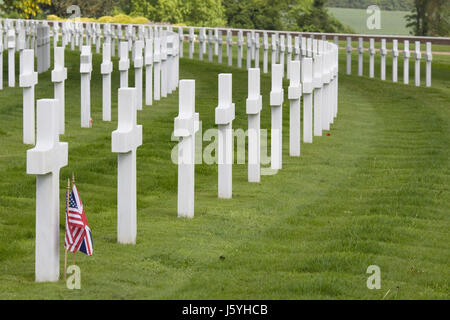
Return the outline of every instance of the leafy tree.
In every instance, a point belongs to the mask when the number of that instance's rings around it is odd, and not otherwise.
[[[80,7],[81,17],[85,17],[96,18],[110,14],[114,6],[118,6],[125,1],[117,0],[51,0],[51,3],[48,8],[48,12],[56,15],[60,17],[68,17],[67,8],[72,5],[76,5]],[[47,1],[50,2],[50,0]]]
[[[42,10],[41,6],[46,4],[49,5],[51,0],[3,0],[3,3],[0,4],[0,8],[6,13],[17,13],[21,18],[25,18],[27,19],[32,17],[36,17]]]
[[[412,28],[412,34],[420,36],[448,36],[450,33],[450,5],[448,0],[414,0],[414,7],[411,12],[406,18],[408,27]]]

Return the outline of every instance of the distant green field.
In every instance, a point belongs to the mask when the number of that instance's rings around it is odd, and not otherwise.
[[[406,23],[404,17],[409,13],[406,11],[381,11],[381,29],[368,30],[366,22],[369,16],[364,9],[340,8],[327,8],[329,12],[333,14],[338,20],[354,29],[356,33],[367,34],[399,35],[409,35],[409,29],[405,27]]]

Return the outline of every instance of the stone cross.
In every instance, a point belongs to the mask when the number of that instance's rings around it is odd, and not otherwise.
[[[279,48],[280,48],[279,65],[280,63],[282,67],[282,77],[284,77],[285,73],[285,50],[286,48],[285,37],[286,36],[282,35],[280,37],[280,44]]]
[[[386,78],[386,57],[387,53],[386,46],[386,39],[381,39],[381,47],[380,51],[381,59],[381,66],[380,64],[381,70],[381,80],[385,80]]]
[[[376,51],[375,48],[374,39],[372,38],[370,38],[369,49],[370,60],[369,61],[369,77],[372,78],[374,77],[374,60]]]
[[[301,51],[301,35],[299,35],[294,37],[294,60],[300,61]]]
[[[154,38],[154,53],[153,57],[154,65],[154,88],[153,92],[154,96],[154,100],[158,101],[160,100],[161,92],[161,43],[161,39],[158,34],[158,36]]]
[[[37,142],[34,148],[27,150],[27,174],[36,175],[36,222],[35,245],[35,279],[38,283],[47,281],[56,282],[59,278],[59,251],[60,253],[59,240],[60,227],[59,218],[60,199],[59,188],[59,173],[61,168],[67,165],[68,161],[68,144],[64,142],[59,142],[57,111],[58,105],[58,101],[54,99],[42,99],[37,101]]]
[[[81,127],[86,128],[91,128],[92,124],[90,112],[90,78],[92,70],[92,55],[90,46],[83,46],[80,59],[81,86]]]
[[[128,86],[128,72],[130,65],[128,46],[128,42],[120,41],[119,46],[119,54],[120,60],[119,60],[120,82],[120,88],[127,88]]]
[[[214,53],[217,57],[218,55],[218,50],[219,38],[218,31],[219,31],[216,27],[214,30],[214,39],[213,37],[214,45]]]
[[[235,106],[232,102],[232,73],[227,74],[219,74],[218,93],[218,105],[215,110],[215,122],[218,126],[218,151],[217,155],[218,163],[218,198],[232,198],[232,180],[233,148],[233,141],[232,122],[235,117]]]
[[[399,54],[398,47],[398,40],[396,39],[393,40],[392,57],[392,80],[393,82],[397,82],[398,80],[398,58]]]
[[[277,34],[275,33],[274,32],[271,36],[271,64],[276,64],[278,60],[277,57],[278,45]]]
[[[251,32],[247,32],[247,38],[246,47],[247,55],[246,64],[247,70],[251,67],[252,57],[252,37]]]
[[[37,76],[37,72],[34,71],[34,51],[30,49],[23,51],[20,61],[20,73],[19,84],[23,89],[23,144],[35,144],[35,97],[34,88],[37,83],[38,78]]]
[[[420,86],[420,64],[421,56],[420,41],[415,41],[415,50],[414,54],[415,62],[415,86]]]
[[[101,41],[102,37],[101,36],[101,29],[100,24],[97,23],[95,26],[95,31],[96,41],[95,46],[96,44],[96,53],[100,53]]]
[[[283,69],[283,64],[272,64],[272,88],[270,94],[271,116],[271,169],[277,170],[282,168],[282,108],[284,96],[282,85]]]
[[[7,37],[8,59],[8,83],[9,87],[14,87],[15,85],[15,34],[14,29],[9,29],[7,33]]]
[[[237,64],[238,68],[242,68],[243,49],[243,31],[241,30],[238,31],[237,46]]]
[[[429,87],[431,86],[431,71],[432,53],[432,44],[431,42],[427,42],[426,45],[426,57],[425,55],[426,61],[426,86]]]
[[[136,190],[136,151],[138,147],[142,145],[142,126],[136,123],[137,116],[136,103],[137,105],[136,96],[137,90],[134,88],[120,88],[118,91],[118,129],[112,132],[111,145],[113,153],[118,153],[117,182],[117,238],[119,243],[126,244],[135,244],[137,230],[136,221],[137,213]]]
[[[306,37],[302,37],[301,40],[301,53],[302,57],[306,57],[308,56],[307,49],[308,42]]]
[[[214,30],[210,29],[208,31],[208,58],[209,62],[212,62],[213,60],[213,50],[214,40],[213,31]]]
[[[264,32],[263,35],[263,73],[267,73],[268,71],[268,57],[269,45],[268,36],[267,32]]]
[[[103,46],[103,58],[101,66],[102,82],[102,91],[103,95],[102,100],[102,117],[103,121],[111,121],[111,74],[113,70],[113,65],[111,61],[111,43],[107,41],[104,41]]]
[[[183,27],[178,27],[178,31],[179,51],[179,57],[183,58],[184,52],[183,42],[184,40]]]
[[[175,34],[173,32],[169,32],[167,36],[167,94],[171,94],[174,89],[175,91],[176,67],[176,58],[177,46],[178,42],[175,38]]]
[[[193,59],[194,49],[194,45],[195,37],[194,28],[191,27],[189,30],[189,38],[188,36],[189,44],[189,58],[192,59]]]
[[[322,135],[321,131],[325,129],[325,130],[329,130],[329,125],[327,121],[325,107],[326,109],[326,101],[324,101],[324,94],[322,77],[323,73],[323,48],[319,54],[315,55],[312,61],[312,84],[314,99],[314,133],[318,136]],[[309,114],[309,110],[304,101],[304,130],[303,141],[310,143],[312,142],[312,118]],[[308,70],[304,70],[303,69],[304,73],[309,72]]]
[[[347,44],[346,48],[347,56],[347,70],[346,70],[348,75],[352,74],[351,73],[351,56],[353,48],[352,47],[351,41],[351,37],[347,37]]]
[[[51,74],[51,79],[54,84],[54,97],[58,102],[57,114],[58,118],[58,130],[59,134],[64,134],[65,130],[65,81],[67,78],[67,68],[64,67],[64,47],[54,47],[54,69]]]
[[[246,100],[246,112],[248,116],[248,182],[260,182],[260,114],[262,107],[262,97],[260,93],[260,68],[250,68],[248,71],[248,97]]]
[[[260,46],[259,33],[256,33],[255,36],[254,46],[255,52],[255,68],[259,68],[260,66]]]
[[[359,38],[358,39],[358,76],[363,76],[363,59],[364,51],[363,38],[361,37]]]
[[[306,53],[307,57],[313,57],[313,42],[314,44],[313,38],[307,38],[306,41]]]
[[[115,57],[116,55],[116,43],[117,39],[116,30],[116,26],[113,24],[110,25],[111,31],[111,57]]]
[[[220,64],[222,63],[223,49],[223,40],[222,31],[220,30],[217,31],[218,43],[218,63]]]
[[[294,60],[290,62],[289,73],[290,71],[290,84],[288,88],[288,98],[290,102],[289,123],[290,132],[289,133],[289,156],[300,156],[300,141],[301,137],[300,122],[301,115],[300,114],[300,101],[302,93],[302,86],[300,82],[300,60]],[[312,100],[310,93],[308,98],[304,97],[304,109],[307,101],[311,104]]]
[[[231,30],[227,30],[226,43],[227,41],[227,48],[226,48],[228,60],[228,66],[232,66],[232,54],[233,52],[232,47],[233,43],[232,32]]]
[[[195,111],[195,80],[181,80],[179,91],[179,114],[174,120],[174,136],[179,137],[178,152],[178,194],[177,209],[178,217],[194,218],[194,193],[195,183],[194,179],[195,173],[195,132],[198,131],[199,124],[198,123],[199,119],[198,115]]]
[[[165,31],[164,31],[161,38],[161,97],[163,98],[167,97],[167,93],[168,91],[167,86],[168,80],[168,73],[167,52],[167,35]]]
[[[322,136],[322,117],[320,107],[322,98],[320,94],[317,90],[314,90],[313,73],[313,59],[308,57],[304,57],[301,61],[301,75],[303,94],[304,123],[304,127],[306,117],[310,118],[312,114],[313,102],[313,89],[314,91],[314,135],[318,136]],[[307,122],[312,124],[312,119],[306,121]],[[311,130],[309,129],[307,130],[304,128],[304,132]]]
[[[206,47],[205,43],[206,39],[206,31],[204,28],[200,28],[199,31],[199,60],[203,61],[203,57],[204,51]]]
[[[145,39],[145,79],[145,104],[148,106],[152,105],[152,89],[153,83],[152,79],[153,67],[153,39],[147,39],[149,38]]]
[[[143,61],[143,54],[144,42],[141,40],[137,40],[135,43],[133,62],[134,63],[135,83],[136,92],[137,106],[137,110],[142,110],[143,90]]]
[[[131,51],[133,46],[133,31],[134,29],[132,25],[128,24],[126,30],[126,34],[125,36],[128,43],[128,51]]]
[[[287,51],[287,75],[286,73],[287,79],[290,79],[290,63],[292,60],[292,38],[291,34],[288,34],[287,37],[287,44],[286,49],[287,47],[286,53]]]
[[[410,55],[409,46],[409,42],[410,41],[406,40],[404,42],[404,52],[403,50],[404,58],[404,68],[403,82],[404,84],[408,84],[409,82],[409,61]]]
[[[58,46],[57,45],[59,40],[59,22],[55,21],[53,21],[53,44],[54,48]]]
[[[321,109],[322,124],[326,123],[325,127],[329,130],[330,127],[329,124],[334,122],[333,113],[331,93],[332,90],[331,79],[332,78],[330,60],[331,60],[329,47],[327,42],[321,41],[319,48],[319,50],[321,53],[322,66],[321,79],[321,83],[323,84],[321,105]],[[312,137],[311,140],[312,143]]]

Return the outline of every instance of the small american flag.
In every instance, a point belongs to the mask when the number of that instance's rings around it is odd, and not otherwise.
[[[78,191],[74,183],[72,187],[72,192],[67,195],[69,200],[69,207],[66,211],[65,240],[65,249],[72,252],[80,251],[90,256],[93,254],[93,242],[91,233],[84,210]]]

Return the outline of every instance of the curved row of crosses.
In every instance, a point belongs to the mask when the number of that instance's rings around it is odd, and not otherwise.
[[[65,114],[64,109],[65,102],[64,86],[67,79],[67,70],[64,66],[64,51],[68,48],[81,50],[80,61],[81,87],[81,127],[90,128],[92,123],[90,116],[90,79],[93,72],[91,46],[95,45],[98,53],[104,55],[100,70],[103,77],[102,102],[102,117],[104,121],[111,121],[111,74],[114,69],[111,59],[118,47],[119,57],[120,87],[118,91],[118,127],[112,132],[111,147],[113,152],[118,153],[118,183],[117,187],[118,243],[134,244],[136,240],[136,150],[142,143],[142,126],[136,123],[136,110],[142,110],[144,102],[147,106],[173,92],[179,85],[179,114],[174,120],[174,136],[179,137],[178,152],[178,216],[192,218],[194,214],[195,133],[199,126],[199,117],[195,110],[195,80],[179,80],[179,58],[183,51],[181,35],[173,32],[171,27],[143,26],[127,26],[127,33],[132,36],[116,43],[105,30],[111,30],[111,26],[103,25],[103,36],[89,33],[89,24],[78,24],[76,28],[82,28],[82,33],[59,32],[53,32],[54,50],[54,67],[51,78],[55,88],[55,98],[38,100],[35,116],[34,88],[38,80],[38,73],[34,71],[34,58],[36,54],[39,73],[48,70],[50,66],[50,28],[48,22],[16,22],[12,27],[11,20],[2,22],[7,28],[6,46],[8,50],[8,86],[15,86],[14,54],[17,48],[20,55],[20,71],[19,84],[23,89],[23,143],[36,145],[27,151],[27,173],[36,175],[36,281],[58,281],[59,275],[59,169],[68,164],[68,143],[59,141],[59,135],[64,133]],[[290,104],[289,156],[300,156],[300,140],[306,143],[312,143],[314,135],[321,136],[323,130],[329,130],[337,114],[338,80],[338,46],[324,40],[308,39],[304,55],[298,46],[293,57],[284,62],[283,47],[274,47],[271,63],[272,88],[270,94],[270,101],[272,117],[271,138],[271,169],[276,171],[282,168],[282,106],[284,101],[283,76],[290,79],[287,95]],[[218,105],[215,111],[215,121],[219,128],[218,151],[218,197],[223,198],[232,198],[232,169],[233,149],[232,121],[236,118],[231,89],[232,73],[219,74]],[[248,97],[246,101],[246,112],[248,116],[248,182],[259,182],[261,173],[260,161],[260,114],[262,107],[262,98],[260,90],[260,72],[257,48],[249,44],[247,52],[248,82]],[[131,51],[135,77],[134,88],[128,86],[129,55]],[[206,50],[206,45],[200,40],[199,56],[201,60]],[[242,47],[238,38],[238,67],[242,60]],[[209,60],[213,60],[214,43],[209,41]],[[303,103],[303,135],[300,126],[301,100]],[[67,22],[61,24],[62,30],[69,30],[74,24]],[[262,60],[267,73],[267,57]],[[232,49],[228,48],[228,56],[232,56]],[[193,56],[193,43],[189,51]],[[256,65],[252,68],[252,58]],[[145,67],[145,85],[143,80]],[[221,56],[221,48],[217,52]]]

